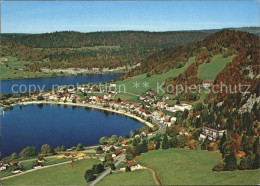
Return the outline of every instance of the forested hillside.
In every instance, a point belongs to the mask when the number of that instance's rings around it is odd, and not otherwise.
[[[154,54],[143,60],[142,66],[125,75],[125,78],[139,74],[146,73],[150,75],[155,75],[164,73],[174,68],[177,69],[182,67],[187,62],[190,57],[196,57],[196,60],[182,73],[176,77],[168,78],[166,81],[166,86],[170,84],[175,85],[179,84],[183,85],[201,84],[204,80],[199,78],[199,70],[202,65],[211,63],[216,56],[220,56],[224,59],[230,59],[226,67],[218,73],[213,81],[216,85],[221,82],[232,86],[240,84],[251,84],[250,91],[257,94],[257,86],[258,82],[256,79],[260,73],[259,64],[260,64],[259,57],[259,37],[249,33],[228,30],[224,30],[209,36],[202,41],[200,41],[194,44],[189,44],[174,48],[167,49]],[[224,93],[217,98],[222,99],[226,96]]]
[[[53,69],[56,68],[108,68],[114,68],[128,64],[129,65],[137,64],[144,58],[150,55],[155,51],[158,51],[182,45],[188,43],[196,42],[205,38],[209,33],[195,32],[154,32],[120,31],[118,32],[95,32],[91,33],[69,32],[60,32],[41,34],[1,34],[1,42],[2,56],[11,56],[19,58],[21,60],[34,62],[29,67],[29,71],[38,71],[42,67]]]

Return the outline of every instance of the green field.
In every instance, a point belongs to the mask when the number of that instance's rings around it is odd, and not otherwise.
[[[148,90],[151,89],[154,91],[157,91],[157,82],[159,86],[165,81],[163,80],[165,80],[170,77],[175,77],[177,76],[186,70],[188,66],[194,62],[195,58],[196,57],[191,57],[185,65],[184,67],[177,69],[173,69],[163,74],[159,75],[155,75],[148,77],[147,78],[146,74],[142,74],[119,82],[116,82],[117,86],[120,86],[120,89],[123,93],[125,86],[125,91],[130,93],[137,94],[139,95]],[[148,83],[148,86],[145,87],[144,83]],[[137,86],[138,84],[137,88],[134,86],[136,82]],[[160,96],[162,93],[163,92],[160,92]]]
[[[90,159],[86,160],[82,160],[74,162],[72,167],[70,163],[63,165],[58,166],[39,170],[29,173],[1,181],[1,184],[6,185],[85,185],[87,184],[84,178],[85,171],[88,169],[92,168],[93,164],[95,164],[99,162],[98,160]]]
[[[116,94],[115,98],[113,99],[117,101],[119,97],[122,101],[124,101],[133,102],[138,103],[142,101],[138,100],[139,97],[137,96],[125,93],[119,93],[117,94]]]
[[[223,58],[222,55],[216,55],[210,63],[205,63],[200,66],[199,70],[198,77],[203,80],[212,80],[214,81],[217,74],[221,72],[226,66],[228,63],[232,61],[232,60],[235,56],[230,57],[226,58]]]
[[[98,185],[155,185],[155,182],[152,176],[152,175],[151,171],[147,170],[136,170],[138,171],[128,172],[121,172],[115,173],[108,175],[97,184]]]
[[[218,152],[214,153],[210,153],[206,151],[196,150],[176,149],[172,149],[164,150],[160,149],[160,150],[150,152],[142,154],[137,161],[142,165],[150,166],[158,171],[158,175],[163,185],[213,185],[246,184],[248,185],[253,184],[259,184],[260,182],[259,176],[260,172],[260,169],[256,170],[245,171],[223,172],[220,173],[212,171],[213,166],[217,164],[221,154]]]
[[[8,59],[8,61],[6,62],[2,62],[5,64],[1,64],[1,80],[17,79],[26,78],[32,78],[47,77],[58,76],[62,76],[62,74],[58,74],[46,73],[39,72],[35,73],[27,72],[24,71],[30,63],[30,62],[21,61],[14,57],[4,57]]]

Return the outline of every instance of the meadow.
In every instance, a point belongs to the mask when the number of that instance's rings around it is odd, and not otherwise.
[[[188,60],[188,61],[182,68],[169,70],[168,72],[158,75],[153,75],[149,77],[147,77],[147,74],[143,74],[135,76],[131,78],[118,82],[116,82],[118,88],[119,86],[120,88],[120,90],[123,91],[125,86],[125,92],[139,95],[146,91],[151,90],[158,92],[157,91],[157,85],[160,86],[164,81],[165,80],[170,77],[175,77],[177,76],[186,70],[188,66],[194,62],[195,58],[196,57],[193,57]],[[165,94],[161,91],[158,93],[161,95]]]
[[[210,80],[214,81],[217,74],[221,72],[226,66],[228,63],[232,61],[232,59],[236,56],[232,56],[225,58],[223,58],[222,55],[215,55],[210,63],[205,63],[201,65],[200,64],[199,70],[198,77],[203,80]]]
[[[97,184],[98,185],[155,185],[154,179],[153,179],[151,171],[147,170],[136,170],[138,171],[128,172],[121,172],[113,173],[108,175]]]
[[[84,175],[86,170],[92,168],[93,164],[95,164],[99,163],[99,161],[95,159],[84,159],[86,160],[75,161],[72,166],[71,163],[66,164],[39,170],[25,174],[14,177],[9,179],[3,180],[0,182],[4,185],[35,185],[37,182],[37,185],[86,185],[86,180],[85,182]]]
[[[25,71],[30,63],[30,62],[23,61],[19,60],[15,57],[5,57],[9,61],[3,62],[5,64],[1,64],[0,68],[1,70],[1,80],[21,79],[24,78],[37,78],[41,77],[41,78],[45,77],[62,76],[62,74],[43,73],[41,72],[34,73]]]
[[[163,185],[215,185],[244,184],[249,185],[253,184],[255,185],[260,183],[259,174],[260,174],[260,170],[241,171],[225,172],[216,172],[212,171],[213,166],[217,164],[221,156],[220,152],[210,153],[207,151],[196,150],[176,149],[172,149],[164,150],[160,149],[160,150],[153,151],[146,153],[142,154],[137,160],[138,163],[151,167],[157,170],[159,179],[160,179]]]

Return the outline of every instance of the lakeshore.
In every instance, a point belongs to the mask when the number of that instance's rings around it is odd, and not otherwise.
[[[46,104],[61,105],[78,106],[82,107],[86,107],[95,109],[102,110],[115,113],[122,115],[124,115],[132,118],[148,126],[148,127],[152,127],[155,126],[151,123],[135,115],[125,112],[115,110],[107,108],[105,108],[95,105],[83,103],[68,103],[60,102],[42,101],[29,101],[27,102],[23,102],[15,104],[13,104],[13,106],[18,105],[38,104]]]

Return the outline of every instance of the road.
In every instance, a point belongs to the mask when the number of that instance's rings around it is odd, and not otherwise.
[[[102,174],[89,184],[91,186],[93,186],[101,180],[108,174],[110,173],[111,169],[110,167],[109,169],[105,170]],[[115,164],[115,166],[119,165],[125,158],[125,154],[123,154]]]

